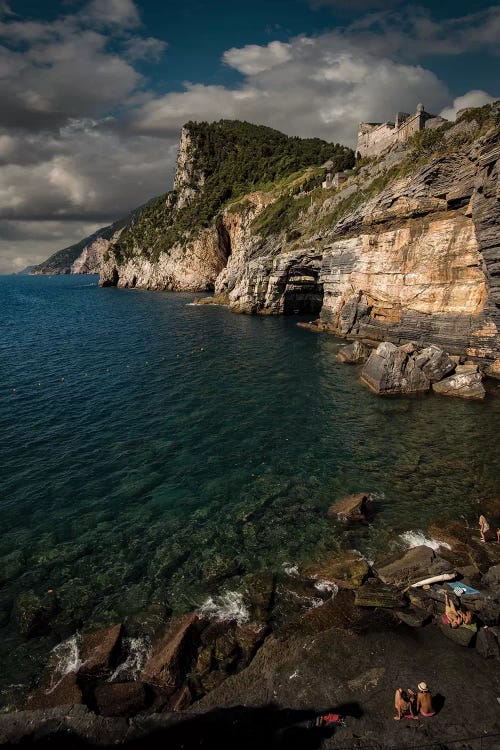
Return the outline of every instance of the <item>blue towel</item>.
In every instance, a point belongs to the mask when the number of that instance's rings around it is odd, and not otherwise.
[[[451,587],[457,596],[479,594],[479,591],[461,582],[448,582],[447,585]]]

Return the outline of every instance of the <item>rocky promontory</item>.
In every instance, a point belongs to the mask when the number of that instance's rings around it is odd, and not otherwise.
[[[482,544],[477,531],[462,521],[441,520],[431,524],[425,544],[368,561],[353,548],[320,555],[289,571],[287,579],[279,580],[271,574],[254,574],[246,578],[247,615],[219,618],[211,608],[178,616],[158,627],[151,646],[137,659],[131,659],[131,642],[121,624],[76,636],[55,650],[54,657],[27,700],[25,711],[0,715],[0,743],[57,741],[61,736],[72,737],[74,742],[138,746],[139,742],[165,742],[172,747],[203,747],[218,734],[222,743],[236,742],[244,748],[262,739],[260,722],[280,748],[285,736],[302,747],[314,739],[318,746],[328,736],[314,728],[315,717],[329,711],[341,713],[346,724],[335,730],[333,746],[376,746],[383,736],[384,746],[415,747],[439,741],[442,747],[500,732],[500,715],[495,697],[500,689],[500,547],[494,534]],[[422,680],[431,685],[437,716],[398,724],[392,719],[395,687],[414,687]],[[329,511],[332,524],[376,524],[377,504],[368,492],[338,500]],[[454,629],[443,620],[446,594],[461,611],[470,613],[471,623]],[[500,504],[485,501],[481,509],[488,513],[493,529],[500,519]],[[71,658],[60,659],[65,647]]]

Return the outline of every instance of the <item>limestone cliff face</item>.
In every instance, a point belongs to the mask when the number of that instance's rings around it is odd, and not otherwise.
[[[467,152],[435,159],[415,173],[393,182],[376,195],[346,214],[333,230],[311,236],[295,249],[288,249],[282,238],[280,243],[266,243],[256,256],[253,240],[239,230],[232,241],[232,253],[227,267],[216,282],[216,291],[229,293],[230,307],[235,311],[257,313],[308,312],[318,313],[320,325],[342,336],[365,339],[375,342],[388,339],[399,343],[411,340],[432,341],[452,351],[482,357],[497,357],[500,349],[500,210],[498,182],[500,149],[498,131],[474,143]],[[311,206],[302,226],[320,227],[324,204],[317,209]],[[352,184],[342,192],[352,195]],[[341,192],[333,201],[339,203],[343,196]]]
[[[177,208],[181,209],[190,203],[199,189],[205,184],[205,176],[202,170],[198,169],[195,164],[195,145],[188,126],[184,126],[181,131],[176,173],[174,181],[174,189],[177,194]]]
[[[406,147],[400,146],[355,172],[337,191],[306,187],[287,193],[291,222],[272,232],[259,231],[259,223],[283,197],[280,185],[271,190],[251,193],[224,209],[210,227],[183,236],[153,260],[136,247],[124,258],[112,243],[101,257],[101,285],[196,291],[211,290],[228,298],[231,311],[255,314],[309,313],[319,327],[345,337],[375,343],[385,340],[400,344],[410,341],[439,344],[449,352],[494,359],[500,357],[500,135],[498,127],[482,130],[468,119],[443,132],[439,150],[414,164]],[[169,211],[193,210],[193,200],[205,184],[189,129],[183,129],[174,192],[167,198]],[[163,230],[153,224],[152,237]]]
[[[99,237],[84,248],[82,252],[71,265],[70,274],[99,274],[104,264],[104,258],[110,247],[118,240],[122,230],[120,229],[112,235],[110,239]]]
[[[191,291],[208,291],[213,290],[216,278],[226,265],[228,252],[227,235],[223,224],[219,222],[213,226],[201,231],[197,238],[185,246],[177,244],[168,253],[162,253],[157,261],[153,261],[146,257],[138,255],[117,266],[115,255],[111,251],[100,266],[100,285],[105,286],[116,286],[120,288],[145,288],[154,290]]]

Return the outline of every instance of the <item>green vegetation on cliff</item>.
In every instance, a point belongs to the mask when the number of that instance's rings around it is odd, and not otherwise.
[[[161,252],[167,252],[175,243],[184,241],[201,229],[210,225],[225,204],[255,190],[272,188],[276,183],[305,168],[332,160],[334,171],[350,168],[354,162],[354,152],[349,148],[316,138],[306,139],[288,136],[271,128],[246,122],[222,120],[213,124],[189,122],[186,127],[191,139],[189,156],[193,172],[204,177],[203,186],[188,185],[197,191],[189,204],[180,209],[175,208],[176,193],[171,193],[161,196],[150,203],[137,219],[122,235],[116,250],[119,259],[125,259],[138,252],[156,262]]]

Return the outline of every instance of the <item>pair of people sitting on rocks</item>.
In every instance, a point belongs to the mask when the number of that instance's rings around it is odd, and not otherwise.
[[[450,626],[455,629],[463,625],[470,625],[472,622],[472,613],[467,609],[464,613],[459,609],[457,610],[453,601],[445,592],[445,616]]]
[[[402,718],[407,718],[418,719],[418,713],[427,717],[433,716],[435,713],[432,702],[432,696],[425,682],[418,683],[418,693],[409,688],[405,691],[401,688],[397,689],[395,695],[395,703],[396,713],[395,720],[399,720]]]

